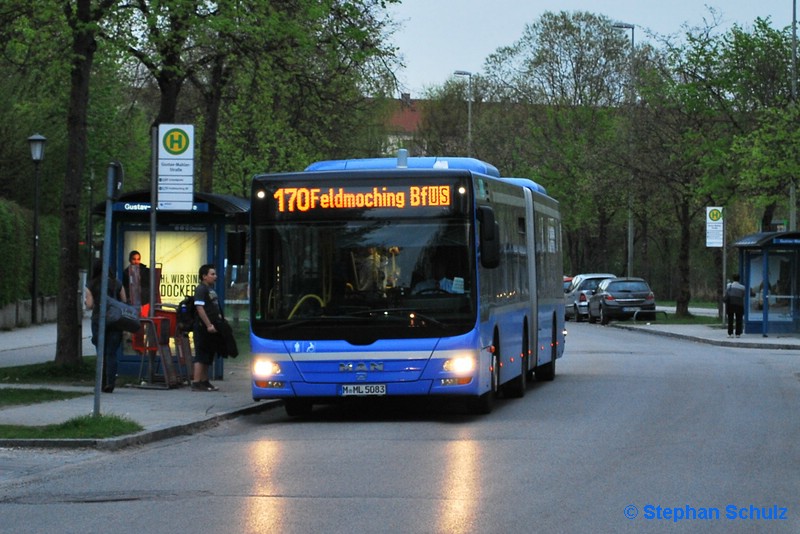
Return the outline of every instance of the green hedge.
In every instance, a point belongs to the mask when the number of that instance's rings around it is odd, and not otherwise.
[[[0,241],[5,258],[0,263],[0,307],[16,301],[30,299],[32,276],[33,230],[33,211],[21,207],[13,202],[0,198]],[[57,294],[58,280],[59,219],[52,216],[39,215],[40,232],[38,276],[38,288],[41,295],[52,296]]]

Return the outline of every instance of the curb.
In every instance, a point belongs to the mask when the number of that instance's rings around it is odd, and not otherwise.
[[[188,435],[214,427],[224,421],[234,419],[241,416],[251,415],[271,410],[282,405],[282,401],[276,400],[270,400],[226,412],[201,420],[150,431],[146,430],[136,434],[111,438],[98,439],[92,438],[66,439],[0,439],[0,448],[62,448],[69,449],[90,448],[107,451],[117,451],[128,447],[147,444],[183,435]]]
[[[798,350],[798,344],[783,344],[779,343],[771,344],[767,344],[750,341],[740,341],[717,340],[709,339],[680,333],[656,330],[616,323],[611,323],[610,326],[617,328],[665,337],[669,337],[697,342],[700,343],[725,347],[736,348],[765,349],[788,350]]]

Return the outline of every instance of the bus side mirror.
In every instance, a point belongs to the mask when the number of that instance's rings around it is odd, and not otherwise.
[[[492,208],[485,206],[478,207],[477,217],[480,224],[480,243],[481,265],[486,268],[496,268],[500,263],[500,251],[499,226],[496,221]]]

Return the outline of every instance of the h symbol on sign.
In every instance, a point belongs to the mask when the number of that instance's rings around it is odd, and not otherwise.
[[[183,148],[184,136],[178,133],[171,133],[166,140],[169,150],[179,151]]]

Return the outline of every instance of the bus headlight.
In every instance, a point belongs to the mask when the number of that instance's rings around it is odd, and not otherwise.
[[[281,369],[279,364],[270,360],[262,359],[256,359],[254,362],[252,371],[254,376],[262,378],[273,376],[281,373]]]
[[[445,361],[443,365],[443,371],[453,372],[462,375],[472,373],[475,369],[475,361],[474,356],[468,355],[453,358]]]

